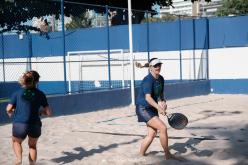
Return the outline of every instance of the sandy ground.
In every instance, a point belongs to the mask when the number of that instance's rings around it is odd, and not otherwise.
[[[38,156],[37,165],[44,165],[62,164],[85,165],[136,165],[143,164],[160,165],[164,164],[169,165],[175,164],[180,165],[248,165],[248,95],[212,95],[200,96],[171,100],[168,101],[168,112],[181,112],[188,116],[190,122],[185,130],[176,130],[168,126],[169,144],[171,152],[184,158],[184,161],[168,160],[163,160],[164,154],[157,137],[148,149],[147,156],[143,157],[138,156],[138,152],[141,141],[146,133],[146,128],[145,124],[137,122],[134,109],[132,106],[67,116],[62,116],[42,119],[43,124],[41,136],[38,143]],[[14,156],[11,146],[11,124],[0,125],[0,165],[6,165],[13,164]],[[23,165],[28,164],[28,152],[27,139],[23,144]],[[165,117],[161,116],[162,119],[168,124]]]

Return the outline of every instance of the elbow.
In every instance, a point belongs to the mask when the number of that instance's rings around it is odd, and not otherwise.
[[[151,102],[152,98],[150,95],[146,95],[145,98],[145,99],[149,104]]]
[[[13,106],[10,104],[8,104],[6,108],[7,113],[8,112],[11,112],[13,110]]]
[[[52,116],[52,115],[51,111],[48,111],[47,114],[48,117]]]
[[[149,96],[145,96],[145,99],[148,103],[150,99]]]
[[[46,112],[47,117],[48,116],[52,116],[52,112],[50,108],[48,108]]]
[[[42,115],[47,116],[48,116],[48,117],[52,115],[50,107],[49,108],[48,106],[44,108],[41,112]]]

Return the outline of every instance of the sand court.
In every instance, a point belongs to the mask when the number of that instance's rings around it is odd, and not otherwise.
[[[209,95],[197,96],[171,100],[168,101],[168,112],[180,112],[186,115],[189,120],[188,126],[183,130],[176,130],[169,127],[168,123],[169,144],[171,152],[179,156],[183,157],[186,161],[166,160],[163,159],[164,154],[157,136],[149,148],[146,157],[137,156],[142,138],[146,135],[146,127],[144,123],[138,123],[134,108],[130,106],[73,115],[43,118],[42,134],[38,142],[38,157],[37,164],[44,165],[62,164],[83,165],[111,164],[115,165],[150,164],[158,165],[163,164],[170,165],[174,164],[185,165],[248,165],[248,118],[248,95],[229,95],[211,94]],[[14,158],[14,154],[11,145],[11,124],[5,124],[0,126],[0,165],[6,165],[13,164]],[[28,164],[28,152],[27,139],[23,145],[24,149],[23,154],[23,165]],[[167,122],[166,117],[160,116]]]

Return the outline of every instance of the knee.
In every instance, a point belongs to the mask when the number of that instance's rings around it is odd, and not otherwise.
[[[29,142],[29,144],[28,142],[29,148],[34,149],[36,149],[36,143]]]
[[[158,132],[151,132],[153,133],[149,133],[148,136],[149,139],[154,139],[156,137],[157,133]]]
[[[29,148],[32,149],[36,149],[36,145],[29,145]]]
[[[157,133],[158,132],[153,132],[155,133],[152,133],[151,137],[154,138],[156,137]]]
[[[22,141],[22,139],[17,139],[19,138],[12,137],[12,141],[13,143],[17,143],[22,144],[23,139]]]
[[[167,132],[167,128],[166,125],[162,125],[164,126],[161,126],[159,130],[161,134],[162,133],[166,133]]]

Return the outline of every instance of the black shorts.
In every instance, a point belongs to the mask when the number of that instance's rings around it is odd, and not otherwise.
[[[138,117],[138,122],[143,122],[147,123],[149,120],[155,116],[159,116],[158,113],[158,112],[155,108],[151,107],[145,107],[140,105],[136,105],[136,113]]]
[[[21,123],[13,123],[12,131],[12,135],[17,138],[21,139],[25,139],[27,135],[30,137],[35,138],[39,138],[41,134],[41,125],[36,125]]]

